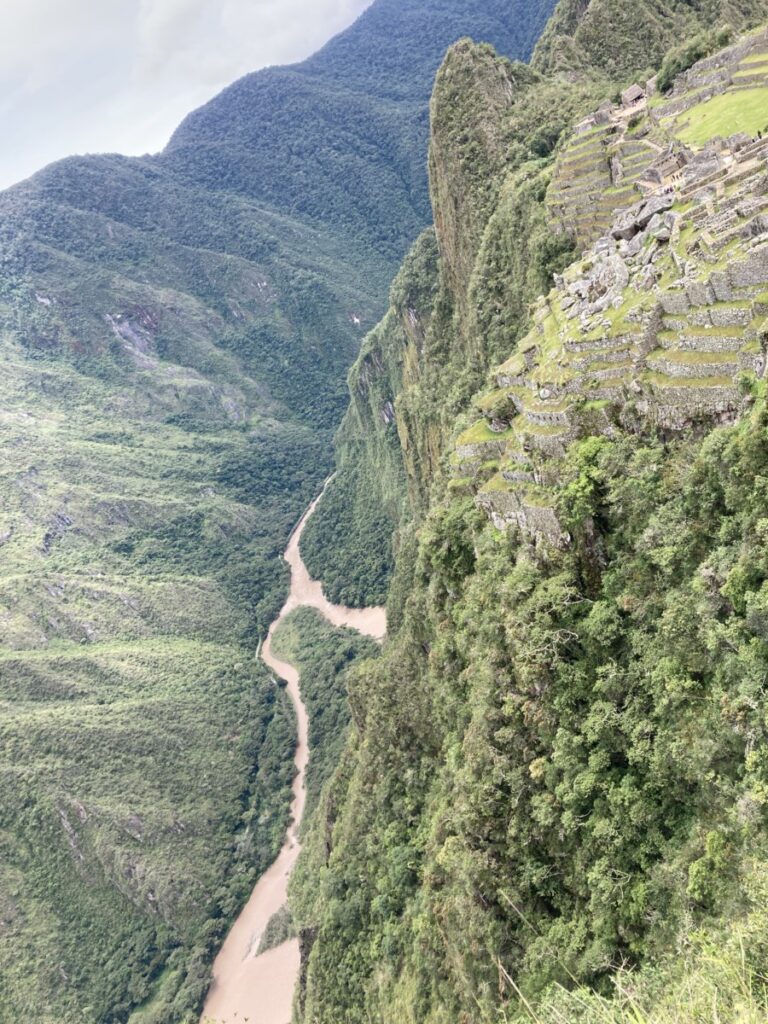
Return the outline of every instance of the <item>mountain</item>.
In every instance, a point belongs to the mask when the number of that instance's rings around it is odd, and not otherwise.
[[[480,44],[458,41],[439,70],[431,104],[430,176],[434,223],[414,245],[391,289],[389,311],[366,340],[350,378],[350,405],[338,438],[338,474],[307,535],[317,572],[344,563],[336,585],[360,600],[386,587],[390,633],[381,659],[357,666],[348,682],[352,727],[345,753],[319,804],[292,884],[291,901],[304,956],[297,1020],[361,1022],[674,1022],[763,1020],[766,1016],[766,700],[768,567],[763,556],[768,332],[768,15],[765,4],[565,2],[559,4],[529,67],[511,64]],[[391,564],[381,558],[388,529],[396,529]]]
[[[135,160],[115,155],[66,159],[0,195],[0,689],[3,703],[0,803],[0,1021],[73,1024],[194,1020],[209,979],[209,962],[255,878],[276,853],[288,813],[293,725],[289,704],[255,658],[258,641],[283,601],[287,577],[280,557],[290,530],[331,469],[331,438],[346,403],[345,376],[365,332],[384,311],[389,281],[410,242],[429,220],[425,163],[430,83],[448,45],[465,34],[481,35],[510,56],[529,56],[551,4],[377,0],[354,26],[301,66],[269,69],[243,79],[184,122],[164,153]]]

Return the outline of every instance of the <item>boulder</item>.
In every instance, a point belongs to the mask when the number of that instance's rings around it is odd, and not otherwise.
[[[636,258],[641,252],[647,239],[647,236],[645,232],[638,232],[629,242],[625,243],[626,247],[625,252],[626,257],[632,259]]]
[[[646,291],[651,291],[655,285],[657,279],[655,269],[650,264],[642,270],[638,278],[637,285],[639,289]]]
[[[614,222],[611,231],[613,238],[617,240],[631,240],[639,232],[640,228],[637,222],[637,215],[639,211],[637,207],[633,207],[621,214]]]
[[[663,193],[665,194],[654,195],[644,202],[637,216],[637,223],[641,229],[646,227],[656,215],[670,210],[674,203],[674,195],[671,193]]]
[[[653,195],[648,199],[636,204],[617,217],[610,232],[616,241],[623,239],[629,241],[648,226],[655,216],[660,215],[670,209],[674,203],[674,195],[670,193]]]

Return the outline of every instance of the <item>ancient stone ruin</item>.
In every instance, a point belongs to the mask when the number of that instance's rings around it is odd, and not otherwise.
[[[607,214],[602,206],[573,223],[576,233],[590,231],[596,236],[534,311],[534,327],[510,359],[495,371],[494,388],[476,401],[484,417],[459,438],[454,458],[456,477],[474,489],[478,503],[500,528],[514,522],[534,539],[560,545],[568,542],[556,512],[561,462],[569,445],[582,436],[613,433],[619,424],[630,422],[675,432],[701,422],[733,421],[744,410],[747,380],[765,375],[768,338],[768,138],[739,133],[696,146],[668,137],[667,142],[631,165],[632,186],[605,184],[604,193],[628,199]],[[685,78],[699,91],[708,74],[730,76],[723,93],[735,77],[733,59],[751,58],[748,66],[768,69],[768,39],[763,35],[691,70]],[[585,157],[581,176],[574,173],[573,194],[587,195],[594,186],[594,175]],[[578,167],[582,126],[566,151],[571,168]],[[586,129],[588,139],[605,129],[600,125]],[[678,104],[686,95],[676,88],[673,101]]]

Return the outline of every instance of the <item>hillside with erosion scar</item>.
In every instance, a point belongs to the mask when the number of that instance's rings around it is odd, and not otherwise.
[[[297,718],[297,741],[294,761],[296,769],[290,824],[278,858],[259,880],[247,904],[235,923],[214,963],[212,986],[203,1011],[202,1024],[234,1024],[245,1020],[255,1024],[289,1024],[294,993],[300,966],[299,941],[294,938],[264,952],[258,950],[269,921],[286,905],[289,877],[300,851],[299,834],[306,804],[306,773],[309,760],[308,715],[301,693],[299,672],[294,666],[278,658],[273,650],[273,639],[278,629],[291,613],[302,606],[315,608],[334,626],[352,628],[378,641],[383,641],[386,633],[386,612],[384,608],[350,609],[331,604],[325,597],[320,583],[311,579],[300,553],[301,536],[307,523],[322,499],[322,493],[310,506],[293,533],[285,553],[292,577],[289,596],[277,619],[272,623],[261,653],[263,661],[285,684]]]

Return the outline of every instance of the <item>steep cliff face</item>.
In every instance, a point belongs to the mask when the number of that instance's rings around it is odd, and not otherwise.
[[[350,377],[351,407],[338,434],[339,475],[307,531],[304,554],[312,571],[328,585],[331,593],[359,604],[381,596],[392,571],[391,554],[385,554],[373,526],[385,526],[386,541],[400,521],[405,482],[412,506],[425,508],[433,475],[438,471],[456,411],[483,380],[489,360],[484,332],[475,328],[479,309],[472,272],[488,220],[495,212],[507,166],[507,146],[521,120],[531,132],[538,130],[541,110],[527,107],[527,100],[539,78],[524,65],[499,58],[488,47],[463,40],[449,50],[431,104],[430,182],[437,228],[418,240],[393,286],[390,311],[381,325],[369,335]],[[550,263],[558,267],[571,246],[566,238],[552,242],[544,236],[542,215],[529,212],[528,194],[535,190],[542,200],[544,183],[526,173],[519,192],[513,184],[505,189],[505,221],[486,244],[489,259],[513,261],[516,265],[503,285],[522,321],[531,286],[537,294]],[[526,220],[534,259],[506,246],[513,236],[510,221]],[[540,107],[546,112],[564,104],[564,92],[545,92]],[[498,276],[477,275],[477,288],[484,293],[498,284]],[[571,90],[565,108],[584,101],[580,89]],[[499,329],[488,325],[488,344],[498,344]],[[497,296],[483,307],[489,317],[500,307]],[[344,573],[340,573],[339,556],[345,549],[361,561],[344,558]],[[378,580],[375,588],[357,585],[362,580]],[[361,490],[352,481],[366,481]]]
[[[365,334],[383,314],[390,281],[408,247],[429,221],[426,160],[430,85],[448,44],[475,32],[516,57],[530,54],[551,3],[377,0],[354,27],[303,65],[250,75],[184,121],[164,154],[138,159],[108,156],[64,160],[0,196],[0,693],[3,704],[0,779],[0,1021],[123,1022],[135,1011],[141,1024],[195,1019],[220,937],[280,843],[289,801],[292,733],[289,705],[254,658],[259,639],[283,602],[286,579],[281,555],[291,528],[332,469],[332,435],[346,404],[345,376]],[[378,586],[393,562],[387,523],[399,515],[403,470],[386,452],[375,474],[385,512],[371,527],[380,547],[360,542]]]
[[[527,69],[502,63],[490,47],[484,48],[466,41],[451,48],[437,78],[432,101],[430,160],[430,186],[445,283],[459,303],[459,314],[465,317],[466,290],[485,225],[496,200],[500,176],[505,165],[506,151],[502,122],[516,91],[515,73],[529,81]]]
[[[596,69],[620,83],[644,69],[659,67],[668,51],[693,37],[702,30],[727,24],[738,30],[757,24],[768,15],[765,3],[748,0],[719,0],[659,2],[655,0],[631,6],[616,0],[567,0],[560,3],[537,45],[533,63],[539,70],[573,70]]]
[[[361,606],[384,603],[394,563],[393,531],[407,512],[405,503],[408,481],[414,479],[414,445],[406,419],[396,413],[395,400],[404,387],[416,387],[426,328],[437,290],[437,251],[434,233],[431,229],[418,240],[394,282],[391,293],[391,308],[384,320],[368,336],[349,377],[350,407],[337,435],[338,451],[337,475],[301,540],[304,559],[333,600]]]
[[[607,48],[628,31],[628,7],[597,3],[560,6],[533,72],[514,68],[465,42],[449,54],[433,99],[432,176],[438,252],[431,317],[419,312],[416,338],[397,329],[401,354],[394,374],[383,357],[359,365],[397,392],[393,402],[411,501],[398,535],[399,552],[390,593],[391,638],[381,660],[359,670],[349,686],[354,728],[346,755],[325,793],[293,890],[294,911],[308,941],[299,1019],[400,1022],[624,1020],[623,1014],[694,1021],[716,1000],[728,1020],[744,1006],[760,1020],[760,967],[768,929],[762,902],[768,850],[762,745],[767,723],[761,685],[768,656],[762,612],[768,578],[760,549],[765,463],[765,170],[760,118],[766,118],[766,37],[758,34],[692,68],[668,97],[605,103],[626,78],[662,61],[680,26],[718,26],[725,8],[640,4],[634,24],[648,27],[649,45],[589,68],[593,32]],[[592,153],[579,160],[606,116],[614,130],[625,181],[614,184],[606,145],[604,204],[619,207],[578,226],[564,214],[564,179],[590,194]],[[580,73],[562,78],[548,70],[566,33]],[[395,312],[363,350],[379,353]],[[745,136],[711,145],[721,122]],[[740,25],[764,11],[756,4],[731,13]],[[708,102],[689,97],[713,77],[718,81]],[[587,249],[577,260],[572,233],[584,228]],[[474,121],[461,132],[457,101]],[[621,964],[641,967],[628,983]]]

